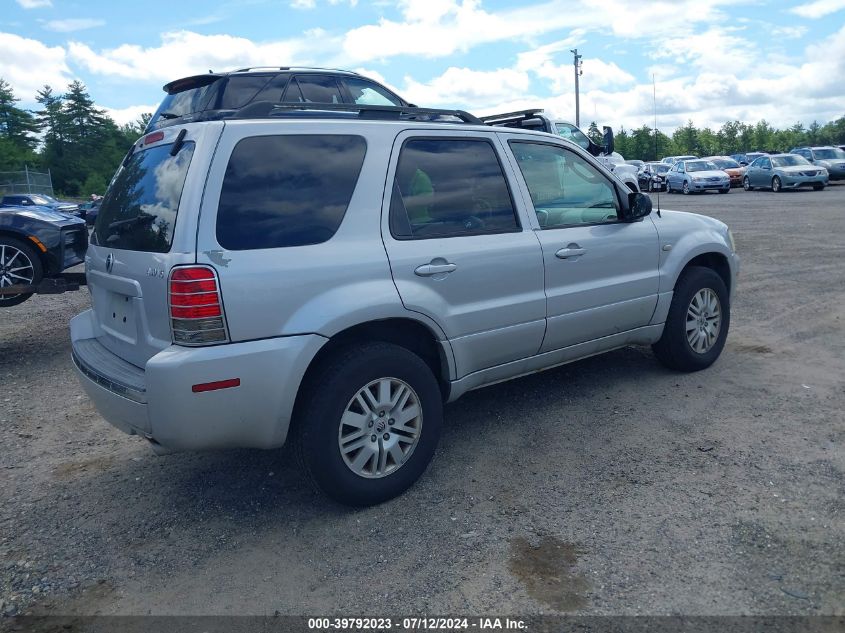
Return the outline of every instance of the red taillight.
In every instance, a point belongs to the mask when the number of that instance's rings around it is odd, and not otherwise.
[[[174,343],[184,345],[203,345],[228,342],[221,296],[216,275],[212,268],[204,266],[185,266],[176,268],[171,271],[169,283],[169,300],[172,335]]]

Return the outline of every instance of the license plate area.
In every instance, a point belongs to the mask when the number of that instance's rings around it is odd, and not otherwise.
[[[135,298],[107,290],[105,305],[101,317],[101,327],[111,335],[132,344],[136,343],[137,333],[137,323]]]

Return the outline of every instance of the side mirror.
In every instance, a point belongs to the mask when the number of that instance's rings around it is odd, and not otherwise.
[[[744,161],[740,161],[739,164],[742,166],[748,166],[749,164],[749,163]]]
[[[640,192],[632,192],[628,194],[628,208],[625,219],[626,221],[631,222],[648,216],[652,210],[652,202],[649,196]]]
[[[608,155],[612,154],[614,150],[614,137],[613,132],[611,127],[607,126],[603,126],[603,135],[604,153]]]

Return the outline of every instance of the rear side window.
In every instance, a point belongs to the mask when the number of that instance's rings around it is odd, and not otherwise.
[[[245,138],[237,144],[230,158],[223,181],[217,216],[216,234],[218,243],[228,250],[263,249],[317,244],[329,240],[339,228],[355,188],[365,155],[366,143],[362,137],[350,135],[276,135]]]
[[[400,153],[391,199],[390,226],[392,235],[399,239],[420,239],[518,231],[519,227],[505,177],[494,148],[487,140],[443,139],[416,139],[405,142]]]
[[[236,109],[242,107],[251,101],[255,96],[270,80],[273,76],[263,75],[236,75],[229,77],[222,97],[221,106],[222,109]]]
[[[185,143],[175,156],[170,155],[172,144],[158,146],[133,154],[127,163],[118,170],[102,201],[92,237],[92,243],[117,249],[152,252],[166,252],[170,250],[180,200],[195,144],[190,141]]]

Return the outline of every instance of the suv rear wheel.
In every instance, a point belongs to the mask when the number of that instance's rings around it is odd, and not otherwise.
[[[691,267],[683,273],[676,286],[661,339],[652,346],[655,355],[667,367],[680,371],[690,372],[708,368],[719,356],[724,346],[730,322],[730,309],[727,289],[721,277],[713,269],[702,267]]]
[[[299,453],[306,470],[317,487],[330,497],[343,504],[358,506],[377,504],[401,494],[421,476],[431,459],[438,443],[442,420],[442,396],[436,379],[431,370],[421,358],[404,348],[393,344],[374,342],[347,348],[322,366],[309,382],[303,403],[297,415]]]

